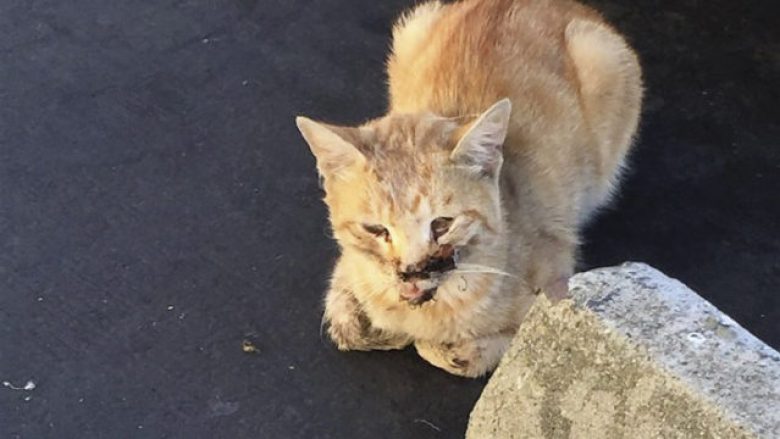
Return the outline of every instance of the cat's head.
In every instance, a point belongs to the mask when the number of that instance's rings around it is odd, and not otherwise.
[[[380,275],[386,276],[393,292],[413,304],[419,304],[431,298],[440,284],[460,265],[478,264],[500,248],[504,226],[501,210],[498,180],[503,160],[502,145],[506,137],[511,105],[505,98],[477,117],[466,119],[445,118],[430,114],[392,114],[357,127],[339,127],[319,123],[299,116],[296,122],[316,158],[319,172],[322,177],[334,235],[344,251],[357,251],[374,263]]]

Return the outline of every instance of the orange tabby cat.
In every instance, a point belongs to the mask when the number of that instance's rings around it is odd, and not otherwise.
[[[642,96],[641,73],[637,58],[624,39],[593,10],[568,0],[465,0],[455,4],[424,3],[402,17],[393,30],[393,49],[388,61],[390,108],[386,115],[358,127],[331,126],[299,116],[297,124],[316,158],[322,176],[334,234],[342,250],[325,301],[325,320],[331,339],[343,350],[398,349],[413,343],[421,356],[434,365],[458,375],[477,377],[495,367],[539,289],[560,289],[573,271],[580,227],[612,193],[637,126]]]

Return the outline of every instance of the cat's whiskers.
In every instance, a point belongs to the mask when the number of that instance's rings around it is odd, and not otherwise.
[[[457,268],[450,273],[457,274],[493,274],[501,276],[513,277],[517,277],[517,276],[496,268],[488,266],[477,264],[459,264]]]

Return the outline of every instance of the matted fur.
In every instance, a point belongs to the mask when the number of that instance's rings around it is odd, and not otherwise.
[[[579,229],[611,196],[637,127],[642,95],[641,73],[637,58],[621,36],[593,10],[569,0],[465,0],[455,4],[425,3],[403,15],[393,29],[393,47],[387,63],[390,105],[387,115],[358,127],[337,127],[299,118],[298,125],[314,153],[324,184],[334,234],[342,249],[325,301],[325,322],[330,336],[341,350],[394,349],[414,343],[421,357],[455,375],[478,376],[494,368],[539,289],[557,288],[573,273]],[[457,250],[456,269],[418,281],[405,281],[399,273],[418,267],[432,256],[451,247]],[[436,287],[434,299],[412,307],[405,299],[428,287]],[[447,233],[437,237],[431,233],[431,221],[440,217],[453,218]]]

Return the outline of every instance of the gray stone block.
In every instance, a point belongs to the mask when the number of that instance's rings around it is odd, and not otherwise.
[[[503,360],[491,379],[472,413],[467,434],[468,438],[682,438],[695,437],[730,438],[753,437],[780,438],[780,355],[752,335],[684,285],[643,264],[632,263],[575,275],[568,284],[572,298],[553,305],[542,296],[532,308]]]

